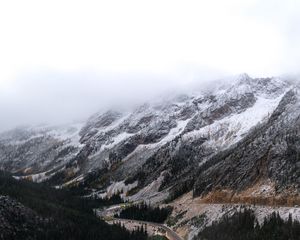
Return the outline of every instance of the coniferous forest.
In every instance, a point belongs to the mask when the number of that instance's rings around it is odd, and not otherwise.
[[[114,217],[117,217],[126,219],[130,219],[146,221],[159,223],[163,223],[171,213],[173,209],[169,207],[165,208],[153,207],[145,203],[141,203],[143,204],[134,205],[122,210],[119,214]]]
[[[207,227],[195,238],[198,240],[239,240],[300,240],[300,222],[293,220],[291,214],[286,222],[275,212],[268,217],[264,219],[263,224],[258,224],[258,221],[253,212],[254,211],[246,209],[246,210],[235,213],[232,217],[225,216],[218,221]]]
[[[112,240],[128,240],[126,239],[140,240],[147,239],[147,234],[139,229],[131,233],[121,226],[112,226],[97,218],[93,213],[92,208],[107,204],[102,200],[95,200],[77,197],[73,195],[68,191],[51,188],[44,185],[22,180],[15,180],[9,173],[0,172],[0,196],[8,196],[12,199],[17,201],[37,214],[39,221],[35,221],[34,224],[25,230],[20,230],[16,236],[6,235],[3,230],[0,234],[0,239],[10,240],[11,239],[17,240],[32,239],[41,239],[46,240],[50,239],[63,240]],[[14,223],[12,215],[9,224],[22,225],[24,220],[17,217]]]

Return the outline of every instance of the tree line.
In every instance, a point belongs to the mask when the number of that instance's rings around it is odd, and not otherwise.
[[[218,239],[227,240],[292,240],[300,240],[300,225],[299,221],[293,220],[290,214],[288,220],[283,220],[278,213],[274,212],[268,217],[266,217],[261,225],[259,224],[257,219],[255,216],[253,211],[249,209],[245,209],[244,211],[240,211],[231,216],[224,216],[218,221],[213,222],[212,225],[207,227],[199,233],[195,240],[214,240]]]
[[[22,180],[16,180],[8,173],[0,172],[0,195],[5,195],[14,199],[37,213],[41,220],[22,234],[13,237],[5,235],[5,239],[23,240],[25,239],[40,240],[97,240],[135,240],[139,239],[143,240],[148,237],[139,230],[131,232],[120,226],[110,225],[96,217],[93,213],[92,209],[106,204],[105,200],[93,199],[78,197],[74,196],[71,192],[63,189],[55,189],[45,185]],[[119,201],[118,197],[113,197],[112,202]],[[19,222],[17,224],[23,224]],[[1,240],[1,232],[0,237]]]
[[[167,208],[153,207],[148,204],[144,203],[140,203],[142,204],[133,205],[122,210],[120,213],[115,215],[115,217],[120,218],[126,219],[130,219],[146,221],[159,223],[163,223],[171,213],[172,212],[172,208],[168,207]]]

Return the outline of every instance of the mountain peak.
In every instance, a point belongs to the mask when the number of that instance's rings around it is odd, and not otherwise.
[[[238,80],[238,82],[243,83],[250,83],[248,82],[252,79],[251,78],[247,73],[241,73],[243,74],[239,74],[237,78]]]

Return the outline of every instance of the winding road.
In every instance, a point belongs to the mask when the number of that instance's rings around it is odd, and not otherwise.
[[[178,234],[168,227],[162,224],[151,222],[136,220],[128,219],[114,218],[111,220],[116,221],[118,221],[130,223],[144,224],[149,226],[156,227],[160,228],[166,231],[166,237],[170,240],[183,240]]]

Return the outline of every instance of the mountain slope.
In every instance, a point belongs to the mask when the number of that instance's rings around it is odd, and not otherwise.
[[[93,190],[93,194],[100,196],[111,195],[119,191],[132,200],[149,199],[155,202],[173,198],[193,189],[196,196],[227,189],[232,196],[231,191],[245,191],[255,185],[259,186],[267,182],[269,187],[276,189],[275,194],[288,190],[290,195],[293,191],[295,196],[299,193],[298,134],[299,99],[298,101],[297,85],[279,78],[251,78],[245,74],[222,84],[196,92],[152,101],[127,112],[113,110],[103,113],[94,114],[82,127],[77,125],[72,131],[67,128],[54,129],[47,127],[18,129],[0,135],[0,168],[16,173],[18,178],[27,178],[37,181],[48,181],[51,185],[68,186],[80,186]]]
[[[261,188],[261,193],[266,198],[271,196],[270,200],[276,201],[273,197],[281,193],[282,198],[276,199],[279,204],[287,204],[291,205],[299,203],[300,178],[299,139],[299,116],[300,108],[297,90],[293,89],[286,93],[276,109],[267,121],[254,129],[241,141],[237,145],[226,151],[218,154],[208,163],[200,167],[195,190],[196,195],[202,194],[210,191],[214,189],[228,189],[241,191],[256,184],[256,188],[252,188],[254,192],[259,193],[259,187],[268,188],[268,192]],[[232,193],[226,198],[232,200]]]

